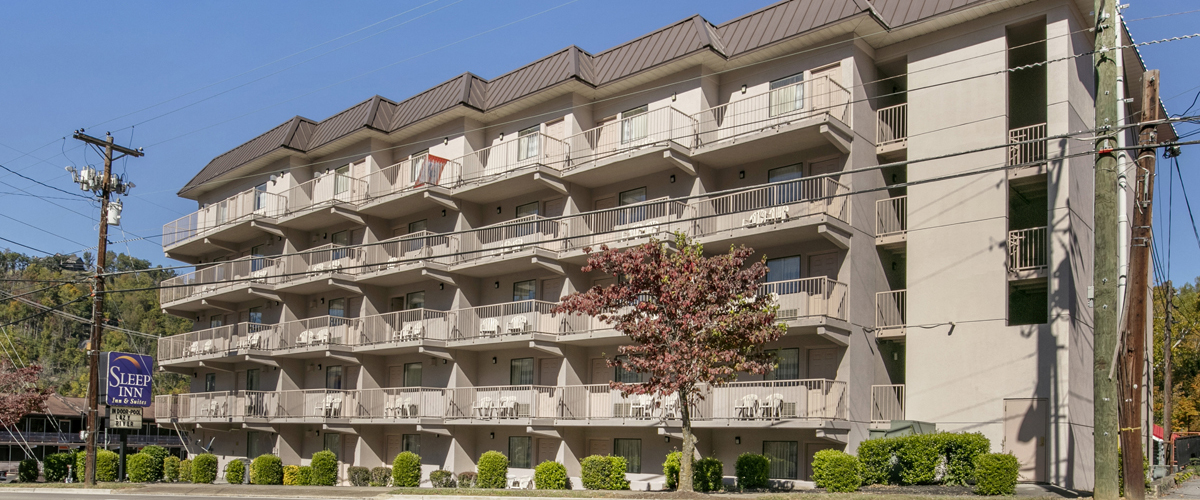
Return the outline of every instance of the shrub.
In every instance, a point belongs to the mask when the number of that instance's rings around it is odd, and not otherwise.
[[[181,460],[175,456],[169,456],[163,460],[164,480],[168,482],[179,482],[180,478],[180,468]]]
[[[85,470],[86,452],[82,450],[76,453],[74,472],[76,482],[84,482],[85,478]]]
[[[812,465],[813,477],[816,486],[825,488],[831,492],[853,492],[858,490],[862,483],[861,470],[861,465],[857,458],[838,450],[827,449],[816,452]]]
[[[943,484],[958,485],[966,485],[975,480],[975,462],[978,457],[988,453],[990,448],[990,441],[981,433],[940,433],[935,435],[940,445],[940,453],[944,457],[946,465],[946,472],[943,480]]]
[[[497,451],[487,451],[479,459],[477,467],[478,473],[475,486],[481,488],[505,488],[509,462],[508,458],[503,454]]]
[[[370,475],[371,478],[370,483],[371,486],[388,486],[391,480],[392,468],[384,466],[371,468]]]
[[[310,484],[320,486],[334,486],[337,482],[337,478],[338,462],[335,454],[330,451],[326,450],[315,453],[312,458],[311,465],[311,473]]]
[[[348,468],[348,478],[352,486],[368,486],[370,483],[370,471],[368,468],[359,466],[352,466]]]
[[[283,485],[298,485],[300,466],[294,465],[285,465],[283,468]]]
[[[419,487],[421,478],[421,460],[420,456],[412,452],[407,451],[397,455],[393,461],[391,473],[393,485],[396,487]]]
[[[735,463],[735,472],[737,480],[737,487],[740,489],[761,489],[769,487],[769,460],[765,455],[749,453],[742,453],[737,459]]]
[[[99,482],[112,482],[117,480],[118,466],[118,453],[107,450],[98,450],[96,460],[96,472],[95,479]]]
[[[313,484],[313,470],[311,466],[299,466],[297,474],[296,485],[306,486]]]
[[[39,470],[37,461],[31,458],[22,460],[18,463],[18,481],[24,483],[31,483],[36,482],[39,475]]]
[[[230,484],[243,484],[245,481],[245,476],[246,468],[245,463],[241,460],[235,459],[227,463],[224,471],[226,481]]]
[[[708,457],[693,462],[693,487],[695,491],[703,492],[720,491],[723,485],[723,463],[718,459],[714,457]]]
[[[896,473],[892,460],[895,449],[903,438],[877,438],[862,441],[857,450],[857,455],[862,467],[863,484],[887,484],[895,482]]]
[[[127,457],[126,471],[131,482],[143,483],[154,482],[158,480],[157,474],[161,467],[154,467],[155,457],[149,454],[140,452]]]
[[[250,483],[258,485],[278,485],[283,484],[283,466],[280,458],[271,454],[265,454],[257,457],[251,462],[250,471]]]
[[[434,488],[454,488],[456,484],[455,478],[453,473],[446,470],[440,469],[431,472],[429,475],[430,482]]]
[[[183,483],[191,483],[193,478],[192,475],[192,460],[190,459],[180,460],[179,469],[179,481]]]
[[[624,457],[613,456],[609,456],[610,464],[610,473],[608,489],[613,490],[628,490],[630,485],[626,477],[626,472],[628,464]]]
[[[666,481],[666,488],[672,490],[677,488],[681,464],[681,460],[682,452],[676,451],[668,454],[663,464],[663,471]]]
[[[192,460],[191,473],[192,482],[198,484],[210,484],[214,482],[217,476],[218,470],[218,462],[216,456],[208,453],[204,453],[196,456],[196,458]]]
[[[475,488],[477,485],[477,481],[478,477],[476,473],[472,472],[463,472],[458,475],[457,479],[458,487],[463,488]]]
[[[1011,454],[990,453],[981,455],[976,458],[976,467],[974,475],[976,482],[975,494],[983,495],[1010,495],[1014,494],[1017,480],[1019,467],[1017,459]]]
[[[76,454],[72,452],[61,452],[52,454],[46,457],[43,466],[43,474],[46,482],[63,482],[67,476],[68,467],[74,463]]]
[[[581,481],[585,488],[597,490],[622,490],[630,488],[625,475],[627,464],[623,457],[591,455],[583,460],[582,465]]]
[[[927,484],[935,482],[937,475],[937,469],[942,457],[940,447],[941,438],[931,434],[913,435],[903,437],[896,449],[897,464],[900,483],[907,485]]]
[[[564,465],[557,462],[547,460],[535,467],[534,481],[536,489],[553,490],[559,490],[570,489],[569,482],[566,469]]]
[[[138,453],[144,453],[154,458],[153,462],[150,464],[153,476],[152,482],[162,480],[164,475],[163,464],[169,453],[166,449],[160,446],[153,445],[149,445],[142,448]]]

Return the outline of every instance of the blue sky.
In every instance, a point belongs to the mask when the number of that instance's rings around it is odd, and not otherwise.
[[[100,163],[100,157],[69,138],[70,131],[82,127],[96,137],[111,129],[118,142],[146,148],[147,157],[118,162],[115,171],[126,173],[137,186],[126,200],[122,225],[110,232],[111,247],[165,265],[179,264],[163,257],[157,237],[163,224],[196,209],[194,202],[176,197],[175,192],[212,158],[298,114],[318,121],[377,93],[398,101],[468,70],[490,79],[573,43],[595,53],[696,13],[717,24],[774,2],[770,0],[715,1],[535,0],[418,0],[401,2],[148,2],[20,2],[7,5],[0,26],[0,66],[5,69],[0,98],[0,164],[51,186],[78,193],[62,166]],[[41,250],[70,253],[95,244],[96,214],[93,204],[0,170],[0,236]],[[1192,232],[1180,187],[1186,185],[1194,206],[1200,212],[1199,146],[1187,146],[1180,161],[1184,179],[1174,181],[1173,227],[1167,232],[1165,211],[1155,216],[1162,251],[1170,233],[1173,278],[1188,281],[1200,274],[1200,244]],[[1162,69],[1162,94],[1173,114],[1185,110],[1200,87],[1200,69],[1194,62],[1200,38],[1142,48],[1148,67]],[[1194,33],[1200,13],[1130,22],[1137,41]],[[1192,0],[1140,0],[1125,11],[1127,20],[1192,10],[1200,7]],[[282,61],[284,57],[375,23],[379,24]],[[135,111],[215,83],[207,88],[149,110]],[[1159,188],[1157,202],[1164,207],[1170,198],[1165,183]],[[35,253],[0,240],[0,246]],[[476,39],[445,46],[477,34]],[[24,189],[39,197],[17,195]],[[321,55],[353,41],[351,46]]]

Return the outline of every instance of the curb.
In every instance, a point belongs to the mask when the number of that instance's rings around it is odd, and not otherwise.
[[[61,488],[0,488],[0,495],[7,493],[54,493],[68,491],[72,494],[97,495],[112,495],[114,491],[121,491],[119,490],[105,489]]]

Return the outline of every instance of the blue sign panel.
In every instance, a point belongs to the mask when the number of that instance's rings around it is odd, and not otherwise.
[[[117,352],[108,352],[106,403],[111,406],[140,407],[146,407],[151,404],[152,394],[152,370],[153,360],[150,356]]]

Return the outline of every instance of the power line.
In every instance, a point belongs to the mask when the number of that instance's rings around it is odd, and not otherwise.
[[[29,246],[0,236],[0,240],[32,250],[48,255],[54,255],[53,253]]]
[[[68,238],[51,232],[18,219],[14,218],[3,213],[0,213],[0,216],[11,220],[44,233],[54,236],[77,245],[83,245],[83,244]],[[42,252],[44,253],[51,254],[48,252]]]
[[[0,165],[0,169],[3,169],[24,179],[28,180],[44,187],[58,191],[63,193],[69,195],[85,199],[90,201],[90,198],[87,197],[74,192],[70,192],[45,183],[41,181],[34,179],[19,173],[1,164]]]
[[[1197,225],[1186,189],[1186,183],[1183,179],[1177,156],[1172,158],[1175,169],[1180,178],[1181,190],[1184,197],[1185,203],[1192,226],[1194,235],[1196,238],[1198,246],[1200,246],[1200,230],[1197,229]]]

